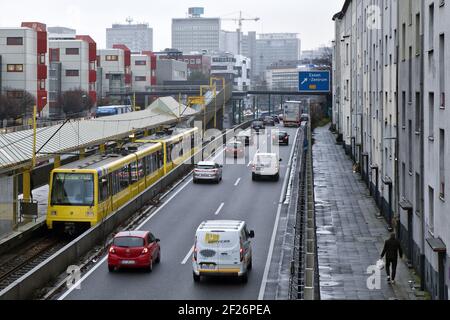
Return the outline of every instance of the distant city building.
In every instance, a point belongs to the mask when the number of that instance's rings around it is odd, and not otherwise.
[[[0,28],[0,92],[12,97],[20,98],[23,94],[23,91],[27,91],[35,97],[38,111],[42,111],[48,104],[48,97],[47,86],[48,88],[47,73],[48,58],[47,51],[48,47],[47,28],[45,24],[34,22],[24,22],[21,27],[9,28]]]
[[[56,115],[60,114],[59,103],[59,96],[66,91],[80,89],[87,92],[95,104],[97,99],[96,88],[97,72],[96,70],[97,50],[95,41],[89,36],[77,36],[73,33],[49,33],[49,59],[50,63],[49,68],[49,99],[50,115]],[[65,30],[75,31],[70,28]],[[54,28],[49,28],[49,30],[54,30]]]
[[[233,83],[233,89],[239,91],[243,91],[251,89],[251,59],[241,55],[236,55],[229,53],[221,53],[223,54],[212,55],[211,76],[218,76],[223,77],[229,82]]]
[[[220,51],[223,52],[227,52],[235,54],[238,54],[239,50],[238,41],[238,35],[239,35],[237,31],[229,31],[221,30],[220,33]],[[242,42],[241,44],[241,50],[242,48]]]
[[[207,18],[201,17],[204,11],[199,8],[190,8],[190,16],[187,18],[178,18],[172,19],[172,47],[181,51],[186,54],[196,51],[201,52],[205,50],[211,53],[220,51],[220,40],[221,22],[220,18]]]
[[[331,59],[332,57],[332,52],[333,48],[324,46],[313,50],[306,50],[301,52],[301,60],[304,61],[311,61],[325,59]]]
[[[268,67],[266,71],[265,77],[267,84],[268,90],[280,90],[297,91],[299,86],[299,72],[300,70],[299,61],[292,61],[288,62],[284,62],[276,63]]]
[[[153,29],[149,27],[149,24],[145,23],[131,24],[132,20],[127,20],[130,22],[127,24],[113,24],[111,28],[107,28],[106,33],[106,38],[107,48],[111,48],[115,44],[120,43],[125,45],[134,53],[139,53],[143,51],[153,51]]]
[[[198,53],[193,53],[184,55],[181,51],[175,50],[170,50],[170,49],[164,52],[155,53],[159,59],[171,59],[180,61],[184,61],[187,65],[188,73],[188,77],[195,72],[199,72],[204,73],[205,77],[209,77],[211,69],[211,56]]]
[[[124,45],[113,45],[113,49],[102,49],[97,51],[97,63],[98,67],[97,76],[97,93],[99,97],[103,98],[109,95],[128,93],[131,91],[132,80],[131,69],[131,51]]]
[[[187,63],[180,61],[169,59],[158,59],[156,69],[156,79],[158,85],[163,85],[165,81],[186,81],[188,73],[187,67]]]
[[[301,41],[296,33],[273,33],[271,34],[260,34],[258,39],[256,41],[256,61],[254,73],[256,78],[260,81],[263,80],[267,67],[276,62],[283,61],[294,61],[300,59],[301,47]]]

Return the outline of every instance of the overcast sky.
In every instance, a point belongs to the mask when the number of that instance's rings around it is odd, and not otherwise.
[[[312,49],[324,44],[329,44],[333,37],[333,24],[331,20],[332,16],[341,9],[345,0],[279,0],[275,1],[259,0],[199,0],[195,1],[187,0],[128,0],[124,1],[84,0],[2,0],[0,6],[0,27],[11,27],[20,26],[21,21],[35,21],[42,22],[50,26],[62,26],[76,29],[78,34],[90,34],[97,43],[99,48],[104,48],[106,44],[106,33],[105,29],[113,23],[125,23],[125,19],[129,16],[133,18],[135,22],[148,22],[154,31],[154,51],[171,47],[171,18],[185,17],[189,7],[198,6],[205,7],[205,17],[235,18],[241,10],[246,18],[260,17],[260,22],[246,21],[243,26],[244,32],[253,31],[260,33],[285,32],[293,32],[298,33],[302,41],[302,50]],[[236,30],[238,26],[234,21],[222,21],[222,30]]]

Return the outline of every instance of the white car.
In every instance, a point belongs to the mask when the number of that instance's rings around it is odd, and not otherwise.
[[[280,175],[280,163],[283,159],[279,159],[278,155],[274,153],[257,153],[254,158],[251,165],[252,167],[252,180],[255,181],[262,177],[271,177],[275,181],[279,181]]]
[[[216,221],[204,221],[198,228],[196,232],[193,257],[193,278],[195,282],[199,282],[202,276],[230,276],[239,277],[245,284],[248,280],[248,273],[252,268],[252,251],[251,240],[255,235],[254,231],[249,231],[245,222],[241,221],[227,220],[218,220]]]

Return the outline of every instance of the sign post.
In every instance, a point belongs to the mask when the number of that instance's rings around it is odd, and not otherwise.
[[[331,89],[330,86],[331,81],[330,80],[330,71],[299,71],[299,93],[314,93],[316,92],[321,93],[329,93]]]

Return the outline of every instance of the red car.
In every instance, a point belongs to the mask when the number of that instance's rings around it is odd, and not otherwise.
[[[226,154],[228,157],[241,158],[245,156],[245,151],[244,147],[242,143],[238,141],[233,141],[235,142],[228,143],[226,147]]]
[[[118,233],[114,238],[113,243],[109,249],[108,260],[108,268],[110,272],[120,268],[144,268],[150,273],[153,269],[153,264],[160,262],[161,255],[159,241],[153,234],[147,231],[127,231]]]

